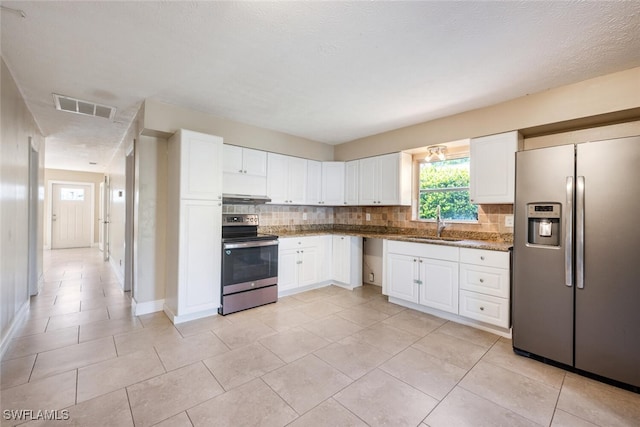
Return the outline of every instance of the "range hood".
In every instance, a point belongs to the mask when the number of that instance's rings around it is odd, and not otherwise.
[[[237,194],[232,194],[224,193],[222,200],[223,204],[238,204],[251,205],[264,204],[272,201],[268,196],[251,195]]]

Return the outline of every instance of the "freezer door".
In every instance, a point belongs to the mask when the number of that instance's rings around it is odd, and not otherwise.
[[[513,343],[514,348],[569,365],[573,365],[573,308],[574,288],[572,284],[572,204],[575,162],[575,145],[565,145],[556,147],[520,152],[516,153],[516,177],[513,267],[513,293],[512,297]],[[536,246],[528,243],[528,203],[559,203],[561,212],[560,223],[560,246]]]
[[[593,142],[577,145],[577,178],[584,177],[584,193],[578,195],[576,206],[577,215],[584,218],[583,224],[576,222],[576,244],[580,245],[583,235],[584,253],[583,270],[577,269],[575,344],[575,366],[580,369],[640,387],[640,256],[640,228],[639,222],[640,208],[640,136],[615,140]],[[577,256],[581,252],[577,246]]]

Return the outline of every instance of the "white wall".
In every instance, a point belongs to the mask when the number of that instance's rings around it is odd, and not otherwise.
[[[0,351],[6,350],[6,342],[11,332],[21,320],[20,316],[25,312],[29,300],[28,279],[28,208],[29,186],[29,137],[31,137],[33,147],[39,152],[40,158],[39,183],[39,219],[38,223],[42,224],[43,200],[44,152],[45,140],[26,105],[10,72],[2,58],[0,68],[1,89],[0,98],[0,230]],[[38,269],[37,276],[42,277],[42,228],[38,229]]]

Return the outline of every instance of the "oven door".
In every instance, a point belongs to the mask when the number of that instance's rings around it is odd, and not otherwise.
[[[223,242],[222,259],[222,294],[225,295],[260,288],[277,284],[278,266],[278,240],[259,240],[255,241],[231,242]]]

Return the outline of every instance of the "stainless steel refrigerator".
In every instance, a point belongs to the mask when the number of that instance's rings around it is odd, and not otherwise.
[[[512,304],[513,346],[518,353],[535,356],[568,365],[577,369],[640,388],[640,137],[626,138],[569,145],[518,152],[516,156],[516,182]]]

